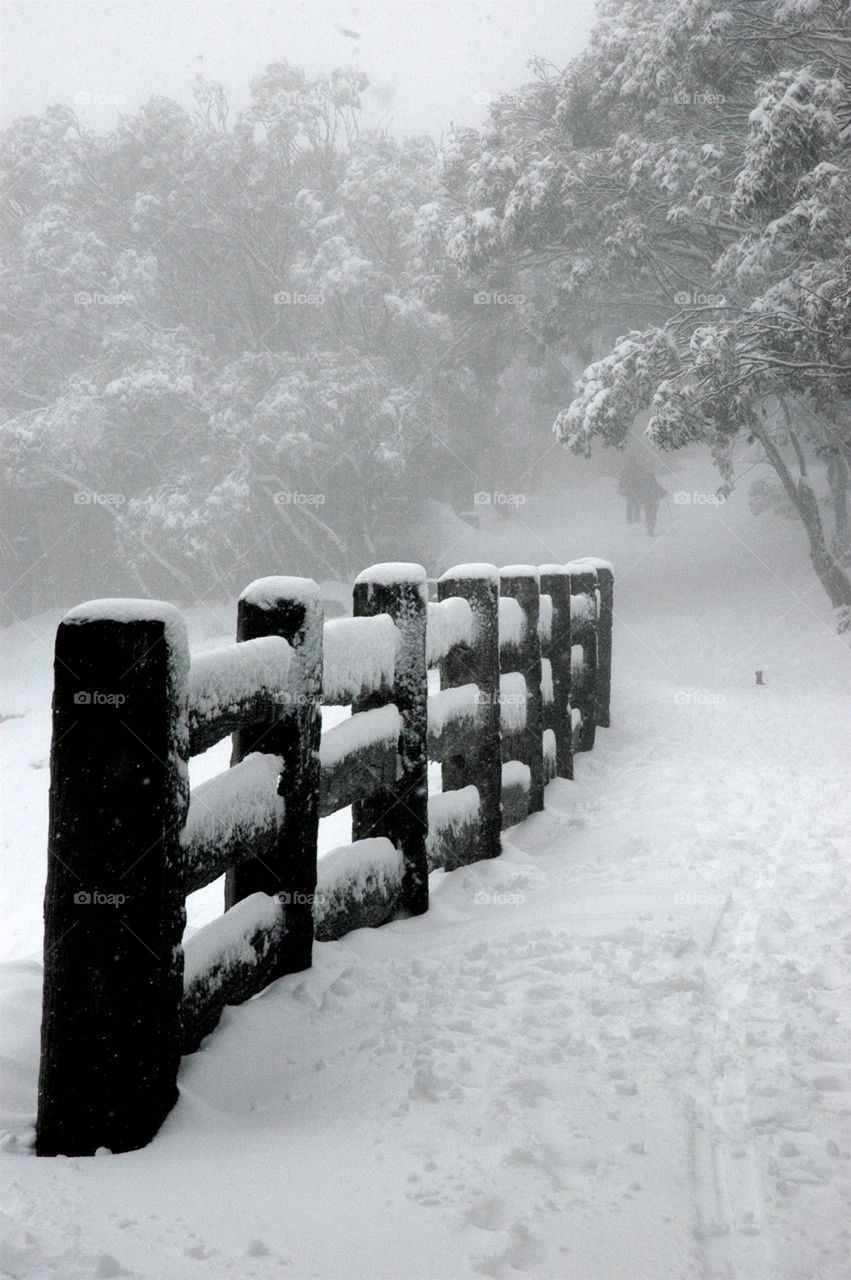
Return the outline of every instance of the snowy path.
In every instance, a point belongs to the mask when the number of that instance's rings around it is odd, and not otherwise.
[[[849,722],[844,651],[818,618],[741,581],[730,599],[732,560],[718,590],[710,584],[684,617],[675,582],[647,614],[641,572],[621,573],[614,724],[577,763],[577,782],[550,784],[546,812],[508,833],[503,858],[435,878],[428,915],[320,946],[315,969],[284,980],[225,1018],[222,1028],[182,1067],[182,1099],[155,1143],[145,1151],[106,1159],[38,1161],[10,1148],[3,1160],[9,1232],[0,1248],[0,1270],[16,1278],[78,1280],[123,1275],[156,1280],[344,1280],[452,1280],[530,1276],[553,1280],[839,1280],[846,1275],[850,1084],[847,1049],[849,881],[844,784]],[[14,965],[2,969],[2,1009],[12,1035],[0,1076],[5,1129],[23,1135],[32,1118],[38,967]],[[769,671],[767,687],[752,684],[757,664]]]

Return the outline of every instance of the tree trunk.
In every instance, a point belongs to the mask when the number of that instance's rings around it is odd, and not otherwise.
[[[837,448],[829,460],[827,472],[833,506],[836,542],[840,548],[846,548],[849,534],[849,522],[847,496],[848,486],[848,466],[840,451]]]
[[[803,524],[807,535],[811,560],[814,568],[834,609],[844,611],[840,614],[839,629],[844,631],[851,623],[851,578],[831,551],[820,514],[816,497],[809,483],[803,478],[797,480],[790,472],[777,447],[768,437],[756,432],[757,436]]]
[[[851,610],[851,579],[829,547],[822,523],[815,495],[807,482],[799,481],[798,486],[799,500],[797,505],[808,536],[811,560],[817,573],[834,608]]]

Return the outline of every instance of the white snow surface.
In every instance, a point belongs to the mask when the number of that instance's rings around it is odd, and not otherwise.
[[[452,649],[459,643],[471,644],[475,634],[475,622],[469,602],[461,597],[449,597],[441,602],[432,602],[428,603],[426,650],[426,662],[431,666],[447,656]]]
[[[554,699],[554,694],[552,670],[552,665],[550,660],[546,658],[541,658],[541,688],[542,700],[544,704],[551,703]]]
[[[284,799],[277,794],[277,785],[283,764],[282,757],[272,754],[253,752],[235,765],[192,789],[187,820],[180,840],[187,849],[210,846],[224,839],[238,828],[245,831],[266,829],[282,821],[284,814]]]
[[[595,620],[597,616],[597,604],[595,596],[588,593],[582,593],[570,596],[571,621],[587,623]]]
[[[499,644],[512,645],[519,645],[524,638],[526,624],[524,611],[519,603],[513,596],[499,597],[498,608]]]
[[[404,872],[404,856],[386,837],[372,837],[334,849],[325,854],[319,865],[316,896],[314,904],[314,919],[318,926],[326,916],[332,915],[345,904],[361,902],[369,892],[379,891],[385,893],[400,886]]]
[[[397,562],[386,562],[373,565],[360,572],[355,579],[355,584],[363,584],[389,586],[414,583],[419,585],[424,594],[426,590],[426,572],[423,566],[415,563]]]
[[[184,696],[189,665],[188,635],[186,621],[181,611],[171,604],[158,600],[116,597],[95,599],[82,603],[68,610],[60,620],[67,625],[84,625],[88,622],[105,621],[125,622],[140,621],[161,621],[164,625],[165,636],[171,653],[171,676],[180,699]]]
[[[461,788],[437,793],[430,796],[428,801],[429,829],[430,835],[454,826],[460,826],[473,820],[478,813],[480,801],[478,788],[472,785]]]
[[[378,742],[397,742],[403,725],[400,714],[394,703],[354,714],[323,732],[320,741],[319,757],[322,768],[330,768],[354,753]]]
[[[513,760],[502,764],[502,786],[505,790],[510,787],[518,786],[528,791],[531,784],[531,767],[521,761]]]
[[[402,862],[401,855],[390,840],[384,837],[375,837],[356,841],[349,845],[339,847],[329,851],[323,857],[319,881],[325,890],[336,884],[356,881],[371,873],[371,869],[381,864],[388,864],[394,868]]]
[[[208,720],[264,690],[284,695],[293,654],[292,647],[280,636],[268,636],[240,642],[202,652],[191,657],[188,690],[189,706],[203,719]]]
[[[176,607],[169,603],[152,599],[128,598],[117,597],[93,599],[75,606],[64,615],[63,621],[68,624],[79,624],[91,621],[116,621],[121,622],[154,620],[185,627],[182,615]]]
[[[429,695],[427,705],[428,731],[440,735],[448,724],[457,719],[467,717],[476,718],[480,702],[480,688],[475,682],[444,689]]]
[[[241,593],[240,598],[261,608],[273,606],[282,600],[307,602],[320,599],[320,591],[316,582],[311,578],[287,576],[268,576],[253,581]]]
[[[377,614],[372,616],[333,619],[324,625],[323,673],[324,700],[329,703],[348,702],[353,695],[393,686],[396,658],[400,638],[398,630],[388,614]]]
[[[315,964],[232,1011],[180,1071],[180,1101],[149,1148],[117,1157],[41,1160],[26,1154],[36,1097],[53,635],[62,610],[11,627],[2,636],[3,863],[0,1099],[6,1193],[0,1223],[0,1270],[21,1280],[87,1280],[124,1274],[142,1280],[424,1280],[839,1280],[847,1275],[848,1083],[849,696],[847,647],[837,638],[796,525],[750,515],[744,493],[718,507],[662,505],[656,539],[636,525],[612,527],[614,480],[593,481],[566,507],[562,493],[529,499],[521,527],[473,531],[446,512],[446,532],[469,557],[507,562],[602,548],[617,562],[612,724],[575,763],[576,781],[549,783],[545,810],[510,831],[502,857],[432,877],[429,913],[316,947]],[[233,600],[185,611],[193,646],[227,643],[232,629]],[[667,488],[714,492],[716,476],[680,459]],[[194,783],[226,767],[228,743],[190,762]],[[221,911],[220,886],[189,900],[194,925]]]
[[[539,572],[538,568],[531,564],[513,564],[500,567],[500,578],[505,579],[520,577],[529,577],[538,580]]]
[[[614,566],[611,561],[595,556],[582,557],[578,563],[597,570],[604,569],[614,572]]]
[[[547,593],[541,593],[539,600],[539,614],[538,633],[543,644],[551,640],[553,613],[553,604],[552,597]]]
[[[457,565],[447,570],[439,577],[437,581],[453,581],[466,578],[480,580],[484,579],[495,583],[499,582],[499,571],[495,564],[483,562],[479,563],[468,563]]]
[[[256,962],[257,953],[251,943],[258,933],[272,930],[282,920],[282,907],[277,897],[257,892],[240,901],[219,917],[195,933],[184,946],[184,989],[186,990],[199,981],[209,979],[215,987],[215,971],[220,968],[223,975],[228,965],[238,962],[249,964]]]
[[[518,732],[525,728],[527,717],[527,702],[528,690],[525,676],[520,672],[511,672],[500,675],[500,709],[501,727],[503,732],[510,733]]]

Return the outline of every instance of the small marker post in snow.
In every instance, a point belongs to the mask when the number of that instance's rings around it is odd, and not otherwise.
[[[757,670],[755,673],[755,680],[756,684],[761,686],[764,684],[763,675],[763,670]]]

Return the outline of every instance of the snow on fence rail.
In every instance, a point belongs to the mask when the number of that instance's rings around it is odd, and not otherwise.
[[[132,1150],[149,1142],[176,1100],[178,1060],[214,1028],[225,1006],[246,1000],[276,978],[311,966],[313,943],[428,910],[428,873],[499,855],[502,830],[542,807],[546,780],[573,776],[573,754],[593,747],[595,727],[609,724],[613,574],[606,561],[585,560],[559,565],[459,565],[438,578],[431,602],[420,565],[376,565],[360,574],[354,586],[352,618],[325,622],[318,589],[312,580],[274,576],[251,583],[238,601],[236,644],[190,657],[183,619],[175,608],[157,601],[100,600],[68,613],[57,631],[45,926],[45,971],[37,1150],[42,1155]],[[186,896],[225,874],[225,913],[183,944]],[[232,767],[189,792],[187,761],[232,734]],[[316,860],[319,817],[352,805],[352,843]],[[322,733],[321,703],[351,706],[351,716]],[[442,790],[428,795],[428,760],[440,762]],[[428,694],[428,668],[438,668],[440,690]]]

